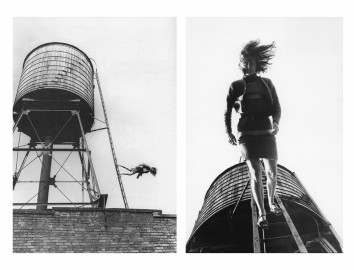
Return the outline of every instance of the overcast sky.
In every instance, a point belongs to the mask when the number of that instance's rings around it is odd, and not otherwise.
[[[44,43],[53,42],[64,42],[78,47],[96,62],[116,152],[119,163],[129,168],[145,163],[158,168],[158,172],[156,178],[147,173],[138,179],[134,176],[122,176],[125,191],[130,208],[149,209],[159,209],[168,214],[176,214],[176,22],[175,18],[14,18],[13,95],[16,93],[24,59],[31,50]],[[87,136],[101,193],[109,195],[107,208],[124,208],[106,131],[98,131]],[[38,192],[38,184],[23,184],[19,183],[14,193],[15,202],[25,202]],[[79,184],[63,184],[57,186],[73,201],[81,201],[81,190]],[[39,180],[40,163],[37,159],[32,165],[23,170],[20,180]],[[80,166],[75,152],[64,166],[80,180]],[[104,121],[99,97],[96,86],[95,95],[95,117]],[[51,201],[69,202],[58,191],[51,187],[49,196]],[[55,180],[73,180],[62,169]],[[56,160],[64,160],[67,155],[55,153]],[[53,161],[52,176],[60,167]],[[105,126],[96,120],[95,129]],[[17,145],[18,137],[14,136],[14,145]],[[37,202],[36,197],[30,202]]]
[[[300,180],[341,237],[343,232],[342,192],[343,188],[342,161],[343,126],[342,121],[342,104],[343,98],[342,71],[342,19],[338,18],[187,18],[186,23],[186,109],[186,163],[187,181],[186,185],[187,223],[186,238],[188,239],[203,203],[204,196],[211,183],[222,171],[239,162],[240,154],[238,148],[229,144],[225,129],[223,115],[226,108],[226,96],[231,82],[241,78],[242,74],[238,67],[239,54],[244,44],[253,39],[260,39],[261,43],[276,42],[277,48],[272,67],[263,76],[271,79],[276,87],[282,109],[282,117],[280,121],[280,130],[277,136],[279,163],[297,174]],[[237,115],[233,112],[233,130],[237,130]]]

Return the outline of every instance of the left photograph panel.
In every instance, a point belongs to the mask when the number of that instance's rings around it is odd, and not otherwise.
[[[13,25],[13,253],[176,253],[176,57],[176,18],[14,18]]]

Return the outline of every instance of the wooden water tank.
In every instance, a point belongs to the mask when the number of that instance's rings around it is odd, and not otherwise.
[[[243,162],[229,168],[223,172],[214,180],[206,193],[203,204],[186,247],[188,253],[198,252],[217,253],[245,253],[254,252],[254,237],[252,227],[251,193],[249,185],[241,199],[235,215],[231,216],[236,203],[240,198],[249,178],[247,163]],[[298,231],[303,242],[306,246],[308,252],[342,252],[339,240],[333,229],[316,204],[311,198],[295,174],[283,166],[278,165],[277,174],[277,192]],[[266,233],[267,243],[267,252],[281,253],[286,252],[298,252],[298,248],[292,237],[283,237],[291,234],[287,223],[284,223],[284,218],[267,215],[267,219],[272,223]],[[263,183],[265,198],[267,197],[265,172],[263,172]]]
[[[76,47],[65,43],[52,42],[41,45],[32,50],[26,57],[23,64],[23,68],[13,108],[14,121],[16,121],[22,110],[31,109],[28,118],[24,116],[18,125],[18,129],[36,141],[44,141],[46,136],[56,137],[58,133],[67,122],[68,123],[57,138],[55,142],[64,141],[76,141],[81,135],[77,119],[72,119],[68,121],[72,114],[71,109],[79,110],[83,126],[84,132],[88,132],[92,128],[94,117],[94,70],[91,62],[88,56],[82,51]]]

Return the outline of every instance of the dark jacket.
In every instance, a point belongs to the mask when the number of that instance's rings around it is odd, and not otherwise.
[[[231,121],[232,107],[238,112],[239,110],[239,106],[237,106],[238,101],[240,97],[244,95],[246,90],[246,83],[244,79],[235,81],[231,84],[227,98],[227,108],[225,114],[225,123],[227,132],[232,132]],[[266,94],[267,99],[270,105],[269,114],[265,117],[272,116],[274,122],[279,123],[281,116],[281,109],[277,93],[273,84],[271,80],[267,78],[257,77],[261,81],[265,87],[267,93]]]

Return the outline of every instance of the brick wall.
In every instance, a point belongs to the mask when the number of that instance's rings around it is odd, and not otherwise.
[[[97,253],[120,252],[134,253],[143,252],[176,252],[176,215],[164,215],[160,210],[122,209],[91,209],[55,208],[52,210],[43,211],[27,210],[14,210],[13,215],[13,252],[17,253],[34,252],[93,252]]]

